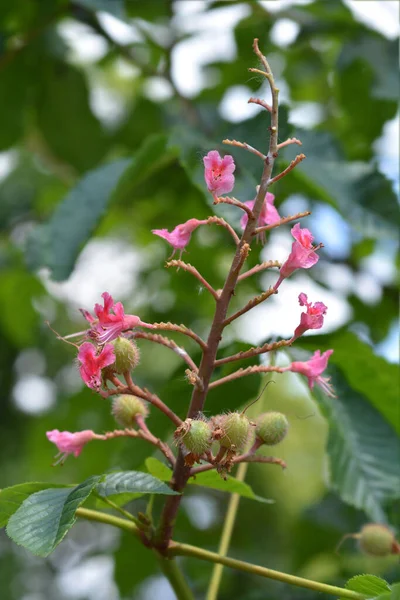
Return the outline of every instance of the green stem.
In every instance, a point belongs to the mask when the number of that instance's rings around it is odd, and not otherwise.
[[[156,551],[156,555],[161,569],[173,589],[178,600],[194,600],[194,596],[187,583],[178,565],[174,559],[166,558],[162,556]]]
[[[120,518],[110,514],[94,510],[83,508],[81,507],[76,510],[76,516],[89,520],[111,525],[139,536],[139,528],[130,520]]]
[[[99,495],[98,494],[98,498],[107,504],[115,510],[137,525],[138,526],[140,526],[140,521],[133,515],[106,497]]]
[[[235,493],[231,495],[226,515],[220,543],[218,553],[221,556],[226,556],[230,543],[236,517],[239,505],[240,498],[239,494]],[[207,594],[206,600],[217,600],[218,592],[222,577],[223,569],[223,564],[216,563],[214,567]],[[240,481],[244,481],[248,467],[248,463],[241,463],[238,468],[236,479]]]
[[[212,562],[236,569],[245,572],[280,581],[289,584],[336,596],[353,600],[365,600],[366,596],[350,590],[306,579],[242,561],[222,556],[216,553],[212,552],[186,544],[171,542],[169,549],[169,554],[175,556],[175,555],[190,556],[203,560]]]

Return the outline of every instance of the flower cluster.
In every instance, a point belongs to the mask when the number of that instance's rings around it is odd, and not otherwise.
[[[179,425],[175,433],[176,442],[185,452],[187,465],[192,466],[196,461],[208,459],[211,464],[219,464],[221,469],[229,470],[249,439],[251,431],[255,431],[255,442],[254,451],[262,444],[276,444],[286,435],[288,424],[285,416],[278,413],[266,413],[258,423],[251,424],[243,412],[217,416],[210,420],[202,419],[187,419],[183,422],[157,398],[135,385],[130,377],[130,371],[136,367],[139,359],[139,350],[132,338],[135,328],[140,327],[152,330],[158,326],[142,321],[139,316],[126,314],[122,302],[115,302],[109,292],[103,292],[103,305],[95,304],[93,314],[84,309],[80,310],[89,325],[81,344],[77,344],[79,369],[82,380],[88,387],[106,397],[110,394],[120,393],[119,397],[114,398],[112,412],[119,424],[128,428],[112,434],[98,435],[89,430],[73,433],[54,430],[47,433],[48,439],[56,445],[59,451],[58,463],[62,463],[69,454],[79,456],[85,444],[95,439],[105,439],[117,435],[136,435],[131,428],[135,425],[139,425],[141,435],[153,444],[155,439],[143,423],[148,411],[139,394],[156,404]],[[232,192],[235,181],[235,163],[231,155],[222,156],[216,151],[211,151],[204,158],[204,175],[207,187],[214,199],[214,203],[226,202],[237,206],[244,211],[239,225],[245,231],[250,217],[254,222],[253,211],[258,198],[242,203],[236,200],[219,196]],[[319,246],[313,246],[313,237],[310,231],[296,223],[291,231],[294,240],[290,254],[281,267],[278,279],[270,292],[277,293],[281,283],[297,269],[308,269],[317,263]],[[308,379],[310,390],[317,383],[329,396],[335,396],[328,379],[322,376],[333,350],[328,350],[322,354],[317,350],[310,360],[303,362],[293,362],[287,367],[279,368],[279,372],[290,371],[302,374]],[[162,238],[172,246],[173,252],[180,251],[180,259],[191,239],[192,234],[198,227],[212,222],[222,224],[233,232],[230,225],[217,217],[204,220],[193,218],[177,226],[170,232],[166,229],[153,229],[152,233]],[[299,304],[305,309],[291,339],[285,345],[290,345],[308,330],[322,328],[327,308],[322,302],[310,303],[305,293],[300,293]],[[267,191],[258,216],[257,227],[252,231],[265,241],[265,230],[294,218],[282,219],[274,204],[275,196]],[[194,386],[198,383],[196,366],[184,350],[178,348],[174,342],[155,334],[141,334],[178,352],[181,357],[186,357],[189,366],[188,379]],[[213,294],[214,298],[218,300],[218,294],[191,265],[186,265],[192,273],[200,279]],[[173,464],[174,458],[170,451],[159,440],[156,445],[163,450],[169,461]],[[172,324],[157,324],[164,327],[184,332],[189,330]],[[210,444],[217,441],[220,446],[219,452],[213,457]],[[127,387],[118,378],[118,374],[126,378]],[[111,382],[116,388],[110,390],[107,385]],[[234,231],[234,240],[240,240]],[[199,339],[193,332],[192,339]],[[185,266],[181,259],[178,265]],[[239,369],[237,376],[243,375]]]

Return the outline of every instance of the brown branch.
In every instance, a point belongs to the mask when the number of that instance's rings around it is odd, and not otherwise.
[[[270,230],[291,222],[295,220],[309,216],[312,213],[309,211],[303,211],[305,212],[298,213],[295,215],[285,217],[274,223],[273,224],[257,228],[254,232],[254,236],[265,231],[269,231]]]
[[[252,299],[241,309],[229,317],[224,320],[223,324],[224,328],[239,317],[247,312],[267,299],[272,295],[276,293],[273,288],[269,288],[269,289],[263,292],[259,295]]]
[[[302,146],[302,142],[296,138],[292,137],[294,138],[289,138],[284,142],[281,143],[277,145],[278,150],[282,149],[282,148],[292,144],[296,144],[297,145]]]
[[[203,286],[211,293],[215,300],[218,300],[218,294],[214,288],[208,282],[199,272],[194,266],[181,260],[171,260],[165,264],[167,268],[175,267],[180,268],[192,274],[201,284]]]
[[[216,309],[207,342],[203,348],[203,354],[199,369],[198,375],[203,383],[203,390],[196,386],[193,390],[187,418],[195,418],[203,409],[209,388],[209,384],[214,368],[214,363],[221,338],[230,301],[233,295],[242,266],[249,252],[254,230],[258,221],[270,181],[277,152],[278,120],[278,89],[275,85],[274,79],[267,61],[258,48],[258,41],[256,38],[253,45],[254,51],[261,60],[266,72],[261,72],[269,80],[272,96],[272,104],[269,149],[264,164],[260,185],[253,208],[239,243],[223,288],[216,304]],[[171,539],[175,520],[180,504],[181,496],[173,496],[166,500],[160,519],[160,524],[156,538],[156,546],[160,552],[166,552]],[[183,490],[190,475],[190,469],[185,465],[184,456],[180,450],[178,456],[171,483],[174,490],[179,491]]]
[[[267,269],[275,267],[280,268],[282,265],[282,263],[278,261],[270,260],[257,265],[256,266],[241,274],[238,278],[238,282],[242,281],[247,278],[255,274]]]
[[[225,139],[221,142],[225,144],[242,148],[256,155],[262,159],[263,160],[265,160],[266,156],[262,153],[250,145],[246,143],[235,140],[234,140]]]
[[[292,170],[301,162],[307,157],[303,154],[301,154],[296,156],[296,157],[285,170],[280,173],[270,180],[269,185],[271,185],[281,179],[285,176]]]
[[[191,338],[204,350],[207,348],[207,344],[194,332],[183,324],[179,325],[168,322],[167,323],[162,322],[158,323],[153,323],[153,328],[156,329],[171,331],[175,331],[183,334]]]
[[[265,101],[261,99],[253,97],[251,97],[248,101],[248,103],[253,103],[261,106],[265,109],[270,112],[272,112],[272,106],[271,106]]]
[[[249,358],[272,351],[277,350],[283,347],[289,346],[293,340],[282,340],[278,342],[268,343],[258,347],[253,347],[248,350],[239,352],[233,355],[216,360],[214,364],[216,368],[217,367],[227,363],[239,360],[243,360]]]
[[[124,374],[124,375],[128,388],[132,394],[137,396],[147,401],[151,404],[157,408],[167,416],[177,427],[182,425],[182,420],[156,395],[150,392],[145,388],[141,388],[134,383],[129,372]]]
[[[225,196],[227,197],[215,197],[213,203],[214,205],[222,203],[229,204],[237,207],[241,209],[245,212],[246,212],[249,218],[253,218],[253,212],[251,208],[247,205],[246,204],[241,202],[235,198]]]
[[[282,367],[258,365],[254,365],[246,368],[242,368],[222,378],[218,379],[214,381],[209,384],[209,389],[213,389],[221,385],[237,379],[248,375],[255,374],[273,372],[277,372],[281,373],[284,372]]]
[[[173,351],[185,361],[192,370],[197,372],[198,368],[188,353],[185,349],[179,346],[172,340],[159,334],[154,334],[146,332],[140,331],[135,331],[132,336],[133,339],[144,339],[164,346],[171,349]]]
[[[229,232],[233,239],[237,247],[240,241],[239,238],[233,229],[223,218],[215,216],[212,216],[207,219],[207,224],[217,224],[225,228]],[[215,198],[213,204],[218,204],[223,199]]]
[[[164,455],[167,459],[173,468],[175,465],[175,458],[169,446],[151,433],[146,424],[143,415],[137,415],[135,420],[140,429],[139,433],[143,439],[145,439],[152,444],[158,448]]]
[[[285,469],[287,465],[283,460],[279,458],[259,455],[254,455],[250,452],[245,454],[237,456],[232,459],[233,464],[247,463],[251,462],[256,463],[261,463],[276,464],[280,466]],[[219,462],[216,461],[212,464],[207,464],[201,465],[197,467],[192,468],[190,476],[193,477],[201,473],[218,468]]]

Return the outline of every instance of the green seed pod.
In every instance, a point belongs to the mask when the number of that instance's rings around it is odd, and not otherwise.
[[[236,450],[241,450],[248,439],[251,425],[249,419],[242,413],[234,412],[226,415],[223,415],[220,421],[220,426],[223,432],[220,442],[221,446],[229,449],[233,447]]]
[[[140,415],[146,418],[148,414],[148,409],[143,400],[136,396],[130,395],[121,395],[114,398],[112,405],[112,413],[117,423],[124,427],[132,427],[135,421],[136,416]]]
[[[114,349],[115,357],[115,361],[111,367],[117,373],[124,373],[131,370],[137,366],[140,357],[139,350],[135,343],[123,337],[119,337],[114,341],[112,342]]]
[[[272,446],[281,442],[285,437],[288,431],[289,425],[288,421],[285,415],[281,413],[272,411],[261,414],[256,420],[256,435],[264,444]]]
[[[366,524],[361,530],[358,539],[361,551],[368,555],[377,557],[386,556],[393,553],[396,545],[396,541],[392,532],[386,526],[378,524]]]
[[[197,456],[202,454],[211,447],[212,439],[212,433],[210,425],[207,421],[199,419],[192,419],[188,418],[176,431],[174,435],[175,438],[179,443],[184,445],[189,452]]]

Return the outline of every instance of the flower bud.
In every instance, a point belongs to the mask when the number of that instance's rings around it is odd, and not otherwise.
[[[396,541],[393,534],[388,527],[378,524],[366,524],[361,530],[358,539],[361,551],[368,555],[377,557],[384,556],[395,553]]]
[[[285,415],[279,412],[270,411],[262,414],[256,419],[256,435],[264,444],[272,446],[281,442],[285,437],[288,431],[289,424]]]
[[[242,413],[234,412],[226,415],[223,415],[220,421],[220,426],[223,432],[220,442],[221,446],[230,449],[238,450],[242,449],[248,439],[250,428],[250,422],[246,415]]]
[[[124,373],[131,370],[136,367],[139,362],[139,358],[140,356],[138,347],[134,342],[124,337],[118,337],[112,344],[114,348],[115,357],[115,361],[112,366],[113,370],[117,373]]]
[[[177,441],[185,446],[186,449],[195,456],[199,456],[211,447],[212,437],[211,427],[207,421],[200,419],[192,419],[188,418],[184,422],[175,432],[174,436]]]
[[[131,427],[134,425],[136,416],[140,415],[145,418],[148,414],[148,409],[143,400],[136,396],[132,395],[121,395],[114,398],[112,405],[112,413],[117,423],[124,427]]]

